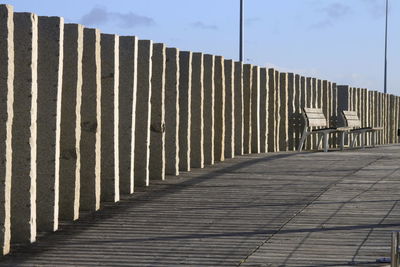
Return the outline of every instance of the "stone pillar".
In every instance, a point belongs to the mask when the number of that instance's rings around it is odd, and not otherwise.
[[[101,171],[101,201],[105,202],[109,201],[116,202],[120,200],[119,181],[119,96],[119,36],[110,34],[101,34],[101,122]]]
[[[260,153],[260,68],[257,66],[252,66],[252,80],[251,87],[252,85],[251,94],[251,153]]]
[[[225,88],[224,65],[224,59],[220,56],[215,56],[215,93],[214,116],[214,161],[224,161],[225,128],[224,129],[225,123]]]
[[[304,108],[308,107],[307,105],[308,93],[309,93],[307,89],[307,78],[303,76],[301,76],[300,79],[300,101],[299,99],[300,106],[299,111],[300,109],[299,117],[300,137],[301,139],[302,132],[304,128],[305,124],[305,122],[303,116]],[[305,146],[303,146],[303,148],[308,148]],[[297,144],[296,149],[298,146]]]
[[[179,71],[179,50],[175,48],[166,48],[166,69],[165,102],[165,145],[166,163],[165,172],[169,175],[179,175]]]
[[[215,58],[213,55],[206,54],[204,57],[204,116],[204,160],[205,164],[210,165],[214,164],[214,112],[215,90],[214,78]]]
[[[69,56],[64,56],[63,69],[62,99],[61,108],[60,161],[59,183],[60,191],[59,214],[61,220],[75,220],[79,218],[80,186],[80,148],[79,150],[81,135],[81,108],[82,86],[82,67],[83,45],[83,26],[76,24],[66,24],[64,30],[64,49],[63,54]]]
[[[244,126],[244,136],[243,140],[244,154],[250,154],[251,152],[251,135],[252,137],[251,131],[252,129],[251,124],[252,120],[251,115],[251,101],[252,91],[251,93],[252,85],[252,65],[250,64],[244,64],[243,67],[243,90],[244,112],[244,120],[243,118]]]
[[[235,107],[234,100],[235,102],[234,81],[234,64],[233,60],[224,60],[225,90],[225,147],[225,158],[233,158],[235,153],[235,120],[234,116],[235,112]]]
[[[328,82],[327,80],[323,80],[322,82],[321,80],[321,103],[322,103],[321,107],[326,119],[327,119],[328,127],[329,127],[329,106],[329,95]]]
[[[60,138],[61,104],[62,88],[64,20],[59,17],[39,17],[38,24],[38,96],[37,103],[38,107],[37,122],[37,192],[39,197],[37,199],[37,226],[39,231],[54,231],[58,229],[59,197],[59,177],[60,155]]]
[[[276,150],[276,146],[275,142],[276,140],[275,135],[276,129],[275,131],[276,123],[275,108],[276,102],[275,104],[276,87],[275,70],[271,68],[267,70],[268,80],[267,78],[268,84],[268,115],[269,113],[268,121],[267,136],[268,148],[268,152],[275,152]]]
[[[264,153],[268,152],[268,129],[269,125],[268,120],[269,120],[268,101],[268,70],[265,68],[260,68],[260,153]]]
[[[134,191],[134,166],[135,144],[136,107],[137,91],[137,68],[138,46],[138,41],[137,37],[131,36],[121,36],[119,39],[120,48],[119,46],[119,164],[120,192],[123,194],[132,194]]]
[[[164,44],[159,43],[153,45],[152,67],[151,90],[151,121],[150,132],[151,130],[150,139],[150,151],[149,174],[150,180],[165,180],[165,75],[166,53],[166,49]]]
[[[312,78],[308,77],[306,79],[306,106],[304,107],[311,108],[316,107],[312,104],[314,103],[313,100],[314,95],[313,88],[313,82]],[[306,140],[305,145],[306,150],[311,150],[313,147],[313,136],[311,135],[312,136],[308,136]]]
[[[100,32],[96,29],[92,29],[84,28],[83,65],[83,82],[82,93],[81,116],[81,140],[80,144],[81,158],[81,177],[80,206],[81,210],[88,211],[97,211],[100,207],[100,195],[101,187],[100,183],[101,161],[101,70]]]
[[[12,153],[11,210],[11,241],[17,243],[34,242],[36,239],[36,192],[37,188],[36,184],[37,132],[37,70],[38,48],[38,16],[28,13],[14,13],[14,50],[15,56],[14,100],[13,111],[15,115],[13,118],[12,133]]]
[[[275,129],[274,136],[274,146],[275,144],[274,151],[276,152],[280,151],[280,133],[281,111],[280,113],[281,107],[280,84],[280,74],[279,72],[275,70],[274,75],[274,83],[275,81],[274,89],[275,90],[274,97],[274,106],[273,104],[274,110],[274,131]]]
[[[235,128],[235,155],[243,155],[243,145],[244,125],[243,121],[244,113],[243,90],[243,62],[235,62],[234,75],[234,92],[235,96],[234,101],[234,106]]]
[[[203,53],[193,53],[192,58],[191,101],[191,125],[190,134],[191,138],[190,143],[191,146],[190,151],[190,159],[191,167],[198,168],[204,168],[204,153],[203,149],[204,141],[203,130],[204,126],[203,115],[204,87],[203,89]]]
[[[179,84],[179,169],[182,171],[190,171],[190,145],[191,137],[190,139],[191,123],[191,92],[192,52],[182,51],[179,55],[179,69],[180,73]]]
[[[149,167],[150,145],[150,135],[151,113],[151,95],[152,89],[151,85],[152,67],[152,63],[153,43],[149,40],[139,40],[138,45],[137,81],[137,99],[136,106],[135,145],[134,168],[134,182],[135,186],[149,186]]]
[[[343,110],[350,110],[351,106],[351,89],[349,86],[345,85],[338,85],[337,88],[337,114],[336,127],[341,127],[346,126],[342,113]],[[345,135],[345,137],[344,144],[348,144],[348,135]]]
[[[332,107],[331,114],[331,121],[330,125],[333,127],[338,127],[338,112],[337,114],[338,108],[338,93],[337,84],[335,83],[331,83],[332,91],[332,104],[331,109]],[[333,146],[334,148],[338,147],[339,134],[335,134],[334,137],[334,141]]]
[[[287,117],[286,115],[287,121],[287,133],[288,131],[287,140],[287,145],[286,150],[293,151],[295,150],[295,143],[296,121],[296,117],[295,112],[296,114],[295,100],[297,96],[296,94],[295,87],[295,75],[292,73],[287,73],[287,97],[286,95],[287,103]]]
[[[0,206],[0,243],[1,255],[8,254],[10,250],[11,230],[11,198],[12,154],[12,129],[14,112],[13,111],[14,87],[13,83],[14,73],[14,34],[13,7],[8,5],[0,5],[0,89],[0,117]]]
[[[294,76],[294,96],[295,94],[294,101],[294,112],[293,116],[294,124],[294,132],[293,136],[294,140],[293,145],[293,150],[297,150],[303,129],[301,127],[302,116],[301,114],[302,110],[301,101],[302,98],[301,93],[302,92],[301,87],[301,79],[300,75],[296,74]]]
[[[280,92],[279,90],[280,96],[280,114],[279,129],[280,127],[279,134],[279,151],[287,151],[288,149],[288,104],[289,106],[288,99],[288,74],[286,73],[281,73],[280,76]]]

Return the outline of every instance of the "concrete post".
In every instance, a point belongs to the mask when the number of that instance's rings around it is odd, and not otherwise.
[[[179,67],[180,71],[179,86],[179,169],[182,171],[190,171],[190,145],[191,137],[190,139],[191,123],[191,92],[192,52],[182,51],[179,55]]]
[[[280,76],[280,85],[279,89],[280,97],[280,117],[279,126],[280,130],[279,131],[279,151],[287,151],[288,149],[288,104],[289,106],[288,99],[288,74],[286,73],[281,73]]]
[[[192,69],[191,104],[191,125],[190,134],[191,138],[190,143],[191,146],[190,151],[190,159],[191,167],[198,168],[204,168],[204,139],[203,130],[204,126],[203,115],[203,103],[204,99],[203,76],[203,53],[193,53],[192,58]]]
[[[251,87],[252,85],[251,94],[251,153],[260,153],[260,68],[257,66],[252,66],[252,80]]]
[[[123,194],[132,194],[134,191],[134,173],[135,139],[136,111],[137,89],[137,70],[138,48],[138,41],[137,37],[131,36],[121,36],[119,39],[120,48],[119,46],[119,164],[120,192]]]
[[[80,144],[81,156],[81,192],[80,197],[81,201],[80,208],[85,211],[94,211],[100,209],[100,193],[101,189],[100,185],[101,163],[101,67],[100,34],[99,30],[84,28],[83,67],[83,80],[82,95],[81,118],[81,140]]]
[[[214,115],[215,87],[214,80],[215,56],[207,54],[204,57],[204,108],[203,106],[204,116],[204,163],[208,165],[214,164]]]
[[[295,87],[295,75],[292,73],[287,73],[287,97],[286,95],[287,103],[287,130],[288,134],[287,137],[287,145],[286,150],[293,151],[295,150],[295,146],[296,139],[295,135],[296,129],[296,117],[295,113],[296,113],[295,101],[297,97]]]
[[[302,107],[300,103],[302,98],[301,93],[301,79],[300,75],[296,74],[294,76],[294,96],[295,94],[294,101],[294,112],[293,117],[295,127],[294,128],[294,132],[293,136],[294,140],[293,145],[293,150],[296,150],[299,144],[302,132],[301,123],[302,117],[301,113],[301,109]]]
[[[165,135],[165,145],[166,163],[165,172],[169,175],[179,175],[179,72],[179,50],[175,48],[166,48],[166,76],[165,99],[165,126],[166,130]]]
[[[225,131],[225,88],[224,65],[224,58],[220,56],[215,56],[215,94],[214,117],[214,134],[215,132],[214,141],[214,161],[224,161],[224,157]]]
[[[305,122],[302,113],[305,111],[303,110],[306,106],[307,108],[307,97],[308,99],[307,92],[308,94],[307,87],[307,78],[303,76],[301,76],[300,79],[300,90],[299,88],[300,93],[300,97],[299,104],[300,102],[299,113],[299,119],[300,135],[301,137]],[[296,149],[298,146],[297,144]]]
[[[332,88],[332,108],[331,115],[332,113],[331,122],[332,127],[338,127],[338,118],[339,116],[337,112],[338,112],[338,90],[336,82],[331,84]],[[338,142],[339,134],[335,134],[334,142],[333,146],[334,148],[338,146]]]
[[[14,75],[14,34],[13,7],[8,5],[0,5],[0,89],[0,100],[1,98],[0,107],[0,206],[0,247],[2,255],[8,254],[10,250],[11,230],[11,198],[12,154],[12,129],[14,113],[13,111],[14,89],[13,81]]]
[[[120,197],[119,184],[119,76],[119,36],[108,34],[101,34],[101,122],[101,171],[101,201],[106,202],[110,201],[115,202],[119,201]]]
[[[315,107],[313,104],[313,98],[315,93],[313,91],[313,82],[312,78],[308,77],[306,79],[306,106],[307,108],[311,108]],[[308,136],[310,137],[307,137],[305,144],[306,149],[309,150],[313,149],[313,136]]]
[[[250,64],[244,64],[243,67],[243,90],[244,112],[244,136],[243,140],[244,154],[250,154],[251,152],[251,138],[252,134],[251,131],[252,129],[251,124],[252,120],[251,115],[251,101],[252,91],[251,93],[252,85],[252,65]]]
[[[281,126],[280,128],[281,118],[281,111],[280,113],[281,108],[281,104],[280,85],[280,73],[276,70],[274,73],[274,79],[275,83],[274,90],[275,90],[274,97],[274,126],[275,133],[274,134],[274,146],[275,144],[274,151],[277,151],[276,152],[280,151],[280,132]]]
[[[13,104],[14,114],[19,114],[13,118],[12,133],[12,154],[11,217],[11,241],[17,243],[34,242],[36,239],[36,192],[37,188],[36,184],[37,132],[37,70],[38,48],[38,16],[28,13],[14,13],[14,50],[15,54],[14,105]]]
[[[269,117],[268,106],[268,70],[265,68],[260,68],[260,153],[264,153],[268,152],[268,128],[269,124],[268,121]]]
[[[63,65],[63,53],[64,19],[57,17],[39,17],[38,24],[38,96],[37,103],[38,107],[37,130],[37,192],[40,197],[37,200],[37,226],[39,231],[54,231],[58,229],[59,197],[59,177],[60,155],[60,134],[62,83]]]
[[[235,111],[235,107],[234,103],[235,99],[234,84],[234,64],[233,60],[224,60],[225,90],[225,147],[225,158],[233,158],[235,153],[235,121],[234,117]]]
[[[81,114],[82,80],[83,33],[83,26],[76,24],[66,24],[64,30],[64,49],[63,54],[69,56],[64,56],[63,69],[63,75],[61,112],[60,159],[59,185],[60,189],[59,215],[61,220],[75,220],[79,218],[80,186],[80,160],[81,156],[79,147],[81,138]]]
[[[149,40],[139,40],[138,45],[137,81],[137,94],[136,111],[135,140],[134,172],[134,182],[135,186],[149,186],[149,167],[150,145],[150,135],[151,113],[151,99],[152,89],[151,85],[152,67],[152,63],[153,43]]]
[[[268,152],[275,152],[276,150],[276,140],[275,136],[276,130],[275,131],[276,125],[275,104],[276,87],[275,70],[271,68],[267,70],[268,74],[268,115],[269,113],[268,121],[267,136],[268,148]]]
[[[150,139],[150,153],[149,172],[150,180],[165,180],[165,75],[166,53],[166,49],[164,44],[159,43],[153,45],[152,67],[151,90],[151,121],[150,132],[151,130]]]
[[[235,134],[235,155],[243,155],[243,143],[244,125],[243,120],[244,116],[243,87],[243,62],[235,62],[234,77],[234,92],[235,96],[234,100]]]

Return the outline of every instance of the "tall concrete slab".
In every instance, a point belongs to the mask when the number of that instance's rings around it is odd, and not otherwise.
[[[301,135],[305,125],[305,121],[304,121],[302,113],[304,112],[303,109],[308,106],[307,105],[308,92],[307,89],[307,78],[303,76],[301,76],[300,79],[300,90],[299,88],[300,94],[300,98],[299,102],[300,108],[299,106],[300,111],[299,118],[300,136]],[[298,147],[298,146],[299,145],[295,146]]]
[[[180,71],[179,86],[179,171],[190,171],[190,143],[191,139],[190,134],[191,130],[191,98],[192,58],[192,52],[185,51],[181,51],[179,55],[179,67]]]
[[[150,132],[151,130],[150,139],[150,151],[149,174],[150,180],[165,180],[165,75],[166,53],[166,49],[164,44],[158,43],[153,45],[152,67],[151,90],[151,121]]]
[[[268,128],[269,124],[268,121],[269,117],[268,104],[268,70],[265,68],[260,68],[260,123],[260,153],[264,153],[268,152]]]
[[[308,77],[306,79],[306,107],[309,108],[315,108],[315,100],[314,102],[315,96],[313,78],[309,77]],[[312,135],[310,136],[308,136],[306,140],[305,146],[307,150],[310,150],[314,148],[313,144],[314,142],[314,136]]]
[[[82,58],[83,70],[82,101],[81,108],[81,139],[80,144],[81,162],[80,177],[81,175],[80,208],[83,211],[95,211],[100,208],[101,174],[101,60],[100,37],[100,30],[85,28],[84,33],[83,60]]]
[[[260,153],[260,68],[257,66],[252,66],[252,78],[251,87],[252,85],[251,94],[251,153]]]
[[[276,85],[277,83],[275,75],[275,70],[271,68],[267,69],[268,77],[268,115],[269,113],[268,122],[267,134],[268,148],[268,152],[275,152],[276,150],[276,140],[275,136],[276,128],[276,119],[275,108],[276,104],[275,100],[276,90]]]
[[[14,50],[15,56],[14,61],[15,65],[14,88],[14,100],[13,111],[15,115],[13,118],[12,133],[12,159],[11,204],[11,241],[17,243],[35,242],[37,233],[36,208],[37,174],[36,169],[37,147],[37,98],[38,94],[37,79],[38,39],[38,17],[30,13],[14,13]]]
[[[225,151],[225,158],[233,158],[235,153],[235,120],[234,116],[235,112],[235,105],[234,100],[235,102],[234,81],[234,60],[224,60],[225,89],[225,147],[224,145]]]
[[[191,121],[190,138],[191,136],[190,145],[191,145],[190,152],[190,159],[191,167],[198,168],[204,168],[204,124],[203,115],[204,93],[203,80],[204,78],[203,55],[202,53],[193,53],[192,57],[191,100]]]
[[[243,86],[244,116],[244,120],[243,118],[244,126],[244,133],[243,144],[244,154],[250,154],[251,152],[251,138],[252,134],[251,131],[252,129],[251,124],[252,120],[251,115],[251,104],[252,91],[251,93],[252,87],[252,67],[254,67],[250,64],[244,64],[243,67]]]
[[[137,92],[135,132],[135,145],[134,168],[134,182],[135,186],[149,186],[149,169],[150,147],[150,137],[151,115],[151,99],[152,89],[151,85],[152,69],[153,42],[149,40],[139,40],[138,45],[137,81]]]
[[[63,18],[57,17],[39,17],[38,24],[38,96],[37,103],[38,107],[37,130],[37,192],[40,197],[37,200],[37,226],[39,231],[54,231],[58,229],[59,197],[60,142],[62,81],[63,69],[63,52],[64,22]]]
[[[61,115],[60,152],[59,188],[60,186],[59,215],[61,220],[75,220],[79,218],[80,188],[80,164],[81,116],[82,78],[83,37],[83,26],[76,24],[66,24],[64,27],[64,39],[63,54],[69,56],[64,56],[63,67]]]
[[[10,250],[11,230],[11,198],[12,154],[12,126],[14,113],[13,111],[14,89],[13,81],[14,75],[14,34],[13,7],[8,5],[0,5],[0,89],[0,117],[0,247],[2,255],[8,254]]]
[[[101,134],[101,202],[117,202],[120,198],[119,171],[119,76],[119,36],[110,34],[101,34],[101,97]]]
[[[136,111],[137,89],[137,70],[138,48],[138,38],[134,36],[120,36],[119,41],[119,123],[119,166],[120,188],[120,193],[125,194],[132,194],[134,191],[134,167],[135,145],[135,139]]]
[[[274,80],[275,84],[274,89],[275,90],[274,97],[274,105],[273,103],[274,110],[273,115],[274,113],[274,131],[275,131],[273,135],[274,137],[274,146],[275,144],[274,151],[277,151],[276,152],[280,151],[280,134],[281,126],[280,128],[281,120],[281,102],[280,81],[280,74],[279,72],[275,70],[274,75]]]
[[[286,95],[287,101],[287,134],[288,132],[287,139],[287,145],[286,150],[293,151],[295,150],[295,144],[296,120],[296,109],[295,102],[297,95],[296,96],[295,83],[295,75],[292,73],[287,73],[287,97]]]
[[[165,173],[169,175],[179,175],[179,72],[179,50],[176,48],[166,48],[166,69],[165,100],[165,162]]]
[[[215,93],[214,116],[214,161],[225,161],[224,155],[225,135],[225,87],[224,64],[224,58],[220,56],[215,56],[215,75],[214,79],[215,85]]]
[[[204,107],[203,105],[204,116],[204,162],[206,165],[210,165],[214,164],[214,134],[215,136],[214,127],[214,114],[215,92],[215,85],[214,81],[215,73],[215,56],[207,54],[204,57],[204,84],[203,82],[204,90]]]
[[[279,89],[280,97],[280,107],[279,111],[280,115],[279,126],[279,151],[287,151],[288,149],[288,105],[289,107],[288,98],[288,83],[289,85],[288,77],[288,73],[280,73],[280,85]]]
[[[235,129],[235,155],[243,155],[243,145],[244,125],[243,118],[244,118],[243,83],[243,62],[235,62],[234,75],[234,92],[235,96],[234,101],[234,107]]]
[[[301,102],[302,97],[301,92],[302,94],[301,85],[301,76],[295,73],[294,78],[294,96],[295,94],[294,101],[294,115],[293,113],[294,121],[294,127],[295,125],[293,137],[294,135],[294,139],[293,146],[294,144],[293,150],[296,150],[299,144],[302,132],[301,124],[302,118],[301,111],[302,113],[301,107],[302,109]]]

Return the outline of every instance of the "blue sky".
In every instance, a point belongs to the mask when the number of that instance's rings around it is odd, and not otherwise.
[[[245,0],[245,62],[262,66],[275,67],[279,70],[325,79],[341,84],[383,91],[383,64],[385,0]],[[11,0],[1,2],[13,5],[16,12],[31,12],[45,16],[63,16],[68,23],[80,23],[86,26],[99,28],[102,32],[123,35],[136,35],[140,38],[166,43],[170,47],[219,55],[237,60],[238,50],[238,24],[239,0],[116,0],[112,1],[100,0]],[[388,92],[400,96],[400,48],[400,1],[390,0],[388,67]]]

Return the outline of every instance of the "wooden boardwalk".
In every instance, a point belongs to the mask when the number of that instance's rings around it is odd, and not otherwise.
[[[391,230],[400,230],[400,169],[400,146],[384,146],[379,148],[325,153],[277,153],[243,156],[203,169],[195,169],[178,177],[169,177],[163,182],[157,182],[117,204],[106,205],[101,211],[69,225],[63,225],[61,231],[40,237],[38,242],[29,246],[17,248],[14,253],[0,259],[0,266],[220,266],[377,266],[375,259],[389,255],[390,236]]]

